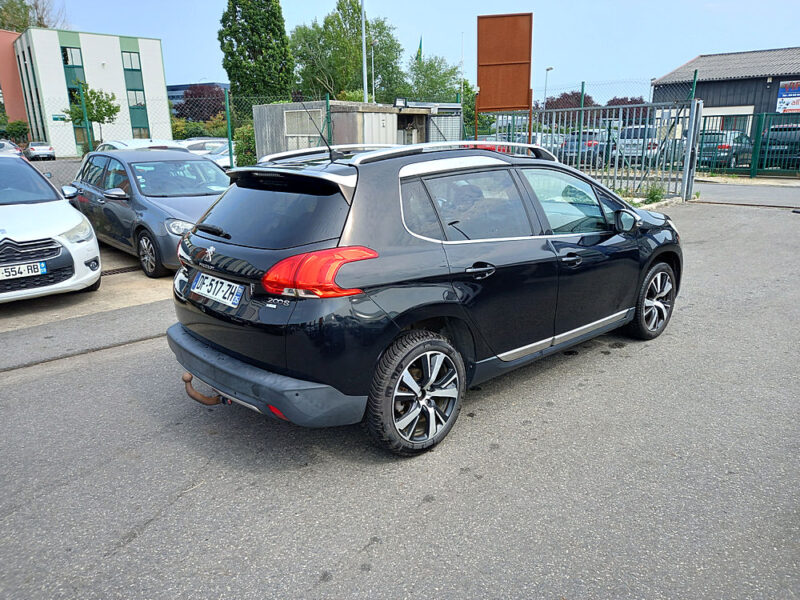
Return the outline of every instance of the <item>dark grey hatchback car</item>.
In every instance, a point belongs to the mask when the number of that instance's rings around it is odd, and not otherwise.
[[[87,154],[73,184],[80,193],[70,202],[91,221],[98,238],[103,242],[139,257],[141,267],[148,277],[160,277],[179,267],[175,250],[181,236],[192,228],[197,221],[229,185],[229,179],[223,170],[212,161],[184,152],[165,150],[115,150],[108,152],[94,152]]]
[[[557,163],[549,152],[535,147],[533,157],[516,156],[459,143],[373,149],[306,150],[269,157],[261,165],[230,170],[232,185],[179,244],[180,268],[173,283],[178,323],[168,329],[168,344],[187,371],[183,377],[189,396],[205,404],[237,402],[263,414],[311,427],[364,423],[376,443],[398,454],[419,453],[441,441],[453,427],[469,387],[624,325],[635,336],[649,340],[661,334],[670,320],[683,268],[678,233],[667,216],[630,207],[605,187],[573,169]],[[213,396],[193,388],[193,376],[212,387]]]

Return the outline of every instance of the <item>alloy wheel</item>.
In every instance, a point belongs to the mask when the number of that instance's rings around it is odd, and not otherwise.
[[[393,414],[395,427],[401,437],[410,442],[425,442],[431,440],[441,428],[445,426],[452,415],[459,395],[459,383],[458,372],[451,358],[441,351],[430,351],[422,354],[413,360],[404,370],[397,383],[393,396]]]
[[[644,320],[645,324],[650,331],[657,331],[662,327],[669,317],[672,306],[672,296],[673,284],[668,273],[662,271],[655,275],[648,286],[644,302]]]
[[[142,235],[139,240],[139,256],[142,267],[147,273],[152,273],[156,267],[156,251],[150,238],[146,235]]]

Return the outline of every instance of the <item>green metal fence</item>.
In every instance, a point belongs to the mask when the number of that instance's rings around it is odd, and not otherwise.
[[[704,115],[699,138],[697,164],[697,171],[715,174],[755,177],[760,175],[785,176],[800,176],[800,113],[762,113],[758,114]]]

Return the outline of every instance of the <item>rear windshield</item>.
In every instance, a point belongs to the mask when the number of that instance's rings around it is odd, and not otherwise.
[[[771,127],[767,134],[769,140],[774,141],[800,141],[800,125],[793,125],[789,126],[775,126]]]
[[[716,143],[721,142],[726,140],[725,134],[721,133],[701,133],[701,138],[700,138],[702,142],[712,143]]]
[[[226,174],[214,163],[204,160],[167,160],[136,163],[130,165],[138,187],[143,195],[154,197],[208,196],[220,194],[227,188],[229,180]]]
[[[21,159],[13,158],[0,158],[0,201],[0,205],[35,203],[58,200],[59,196],[53,188],[36,169]]]
[[[269,249],[279,249],[295,247],[340,237],[350,207],[336,185],[310,177],[283,178],[279,181],[265,182],[242,177],[214,204],[202,220],[204,224],[215,225],[231,236],[229,242],[238,245]],[[215,237],[205,232],[198,232],[203,236]]]
[[[580,136],[582,140],[593,140],[598,136],[597,132],[591,132],[585,131],[581,133],[571,133],[567,138],[568,141],[578,141]]]
[[[621,131],[620,138],[623,139],[636,139],[651,138],[655,137],[655,130],[651,128],[646,129],[642,127],[635,128],[628,128]]]

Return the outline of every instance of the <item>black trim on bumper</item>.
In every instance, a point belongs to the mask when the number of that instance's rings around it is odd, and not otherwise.
[[[353,424],[361,421],[366,407],[367,396],[348,396],[327,385],[297,379],[273,373],[246,363],[214,348],[190,334],[179,322],[167,329],[168,343],[180,364],[200,380],[226,395],[251,405],[266,415],[273,416],[267,405],[275,406],[293,423],[307,427],[323,427]]]

